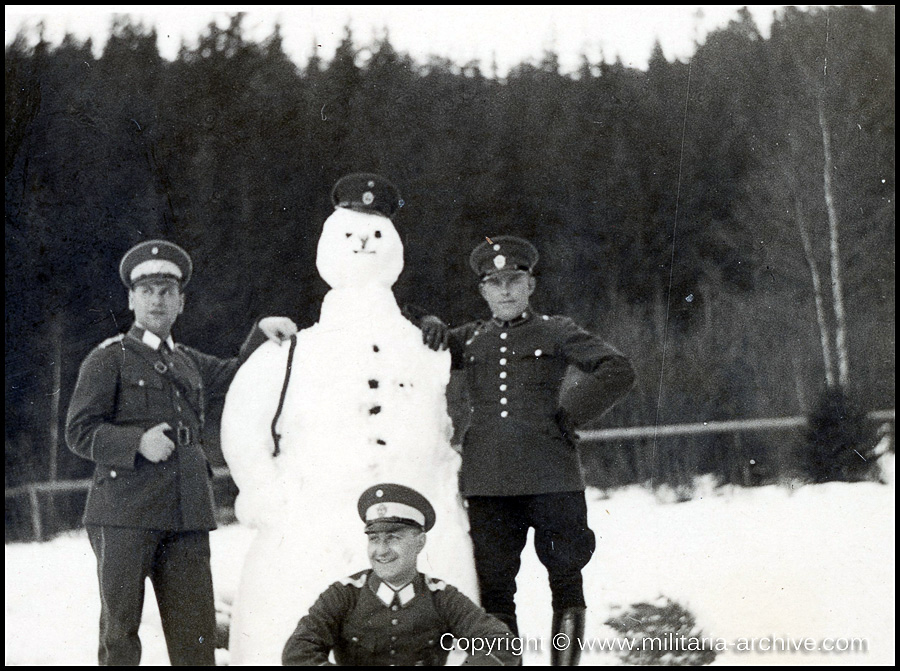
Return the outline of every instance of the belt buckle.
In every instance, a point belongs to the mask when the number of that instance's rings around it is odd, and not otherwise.
[[[177,441],[179,446],[185,446],[190,444],[190,428],[181,424],[177,428]]]

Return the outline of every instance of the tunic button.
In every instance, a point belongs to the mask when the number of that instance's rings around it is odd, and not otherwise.
[[[391,607],[392,611],[397,611],[399,607],[396,605],[394,605]]]
[[[507,359],[505,358],[501,358],[499,363],[500,363],[501,366],[505,366],[507,362]]]
[[[180,397],[180,391],[177,391],[177,389],[175,393],[176,397]]]
[[[474,356],[470,356],[470,359],[469,360],[474,362],[475,358]]]
[[[505,353],[507,351],[507,347],[503,346],[499,348],[501,353]]]
[[[500,399],[500,403],[505,406],[508,402],[507,397],[506,399],[505,397]]]
[[[117,477],[117,473],[115,470],[111,470],[110,472],[110,476],[111,478],[115,478]]]
[[[535,356],[539,358],[542,354],[542,350],[541,349],[537,349],[535,352]]]
[[[390,655],[392,655],[396,654],[396,651],[392,649],[390,651]]]
[[[500,387],[500,391],[506,391],[507,389],[507,385],[505,384],[501,384]]]
[[[504,410],[500,413],[500,415],[502,418],[506,418],[508,415],[508,411]]]
[[[182,408],[179,404],[179,406],[176,406],[176,410],[179,412],[183,411],[182,410]]]
[[[141,378],[138,382],[138,385],[142,387],[145,386],[145,381],[142,379]]]
[[[505,340],[506,338],[507,340],[508,334],[505,332],[504,332],[500,334],[500,338]]]
[[[501,379],[505,379],[507,377],[507,373],[506,371],[502,371],[499,375],[499,376]]]
[[[352,641],[354,642],[358,642],[358,637],[354,636],[353,638],[352,636]]]
[[[391,622],[392,625],[397,625],[399,622],[399,620],[397,619],[392,619]]]
[[[391,641],[396,641],[397,639],[397,637],[395,636],[391,636]]]

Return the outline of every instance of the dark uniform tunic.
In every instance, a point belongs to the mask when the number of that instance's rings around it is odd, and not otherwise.
[[[585,485],[578,455],[571,440],[563,433],[558,420],[560,386],[569,364],[608,381],[597,404],[599,412],[612,406],[633,384],[634,374],[626,357],[567,317],[541,315],[528,311],[520,318],[507,323],[494,320],[472,322],[449,332],[453,368],[464,370],[471,407],[471,419],[463,441],[462,492],[465,496],[508,496],[584,490]]]
[[[284,665],[325,665],[332,650],[337,665],[370,666],[433,666],[445,664],[454,638],[468,639],[459,649],[471,649],[470,640],[480,639],[484,650],[469,657],[470,662],[510,666],[517,661],[516,648],[508,628],[450,585],[420,573],[414,581],[397,593],[369,569],[335,583],[322,593],[307,615],[303,617],[284,648],[283,661]]]
[[[515,579],[529,526],[535,528],[536,553],[548,569],[555,609],[584,605],[580,571],[594,551],[594,535],[587,526],[584,483],[578,451],[561,424],[560,387],[570,364],[599,379],[595,405],[597,417],[629,390],[635,378],[629,359],[567,317],[540,315],[529,310],[510,322],[491,320],[473,322],[449,331],[449,342],[453,368],[462,370],[470,402],[470,420],[462,442],[461,492],[467,499],[482,605],[515,628]]]
[[[144,579],[150,576],[157,596],[172,664],[214,664],[215,616],[210,573],[208,531],[215,528],[212,471],[201,445],[206,401],[211,395],[224,393],[242,361],[265,339],[257,329],[246,342],[240,358],[220,359],[179,344],[171,350],[154,335],[135,325],[129,332],[106,341],[92,351],[83,362],[67,416],[66,437],[70,450],[96,464],[83,519],[98,560],[101,597],[101,629],[100,660],[102,664],[138,664],[141,646],[137,636],[143,601]],[[148,429],[168,421],[175,449],[167,460],[154,464],[138,453],[142,436]]]

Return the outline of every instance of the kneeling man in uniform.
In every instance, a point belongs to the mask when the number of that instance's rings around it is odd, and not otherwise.
[[[395,484],[378,484],[366,490],[359,499],[358,510],[368,537],[368,554],[372,567],[336,582],[323,592],[288,640],[283,653],[284,665],[325,665],[332,651],[337,665],[366,665],[431,666],[444,665],[456,638],[459,648],[470,652],[466,663],[490,665],[516,665],[519,660],[515,641],[509,628],[500,620],[488,614],[454,587],[418,572],[417,559],[426,542],[426,534],[435,524],[435,511],[425,497],[411,488]]]

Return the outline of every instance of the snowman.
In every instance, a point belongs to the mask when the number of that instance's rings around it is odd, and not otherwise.
[[[258,530],[246,557],[234,608],[230,636],[231,664],[280,664],[282,648],[296,625],[322,591],[333,582],[369,566],[365,539],[355,510],[359,494],[375,483],[390,482],[409,486],[423,493],[434,505],[438,517],[419,562],[421,572],[443,579],[477,600],[477,587],[466,518],[457,493],[458,454],[449,446],[452,429],[447,413],[445,389],[450,375],[450,353],[433,351],[423,344],[421,331],[402,316],[391,289],[403,268],[403,245],[391,219],[402,203],[395,188],[378,175],[359,173],[341,178],[331,194],[336,209],[325,221],[317,250],[317,270],[331,288],[323,300],[318,323],[298,333],[294,343],[262,345],[240,369],[228,391],[222,422],[222,449],[240,493],[235,506],[239,521]]]

